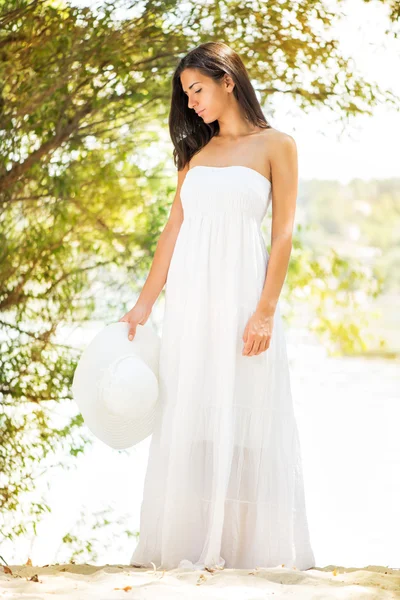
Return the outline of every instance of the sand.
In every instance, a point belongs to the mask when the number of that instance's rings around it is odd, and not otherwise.
[[[361,568],[346,568],[333,565],[302,571],[286,567],[246,569],[225,569],[212,571],[196,571],[182,568],[166,571],[122,565],[95,566],[88,564],[62,564],[35,566],[29,562],[25,565],[0,565],[0,599],[37,600],[44,598],[76,600],[108,600],[120,598],[146,600],[182,599],[187,600],[208,599],[249,600],[291,598],[298,600],[364,599],[373,600],[400,599],[400,570],[377,566],[369,566]]]

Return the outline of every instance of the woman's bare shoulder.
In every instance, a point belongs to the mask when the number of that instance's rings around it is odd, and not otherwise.
[[[297,146],[293,136],[285,132],[271,128],[265,132],[266,138],[263,150],[265,151],[266,160],[269,164],[271,171],[274,164],[278,164],[284,161],[290,160],[292,159],[297,160]]]
[[[189,167],[190,163],[188,161],[185,166],[182,169],[178,170],[177,169],[178,187],[180,187],[181,186],[184,180],[189,169]]]
[[[293,137],[289,134],[272,127],[265,130],[262,134],[264,138],[269,144],[276,145],[289,144],[295,141]]]

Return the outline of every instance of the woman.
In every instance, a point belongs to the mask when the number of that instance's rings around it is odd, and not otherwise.
[[[164,569],[187,566],[197,569],[272,567],[282,565],[304,569],[314,567],[314,556],[310,544],[306,514],[299,441],[292,401],[285,337],[278,300],[287,271],[290,255],[298,180],[296,146],[292,137],[271,127],[265,119],[241,58],[224,43],[208,42],[190,51],[179,63],[174,74],[169,124],[179,180],[169,219],[159,239],[151,270],[135,306],[120,319],[130,323],[129,338],[134,337],[138,323],[145,324],[165,283],[165,308],[160,355],[160,406],[151,442],[141,510],[140,539],[129,564],[137,566],[154,564]],[[272,200],[272,255],[267,253],[260,226]]]

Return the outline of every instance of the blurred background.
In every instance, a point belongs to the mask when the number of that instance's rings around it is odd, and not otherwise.
[[[242,55],[266,117],[272,126],[293,136],[298,145],[300,178],[292,256],[281,298],[291,369],[293,398],[299,426],[311,540],[319,567],[331,564],[358,567],[374,564],[400,568],[399,522],[400,412],[400,182],[398,145],[400,133],[400,4],[394,0],[228,2],[224,1],[177,2],[172,0],[140,2],[0,0],[0,362],[0,564],[83,562],[95,564],[128,564],[138,538],[140,509],[150,438],[126,451],[113,450],[97,440],[86,427],[71,394],[72,377],[81,352],[97,332],[132,308],[145,280],[176,189],[176,175],[168,129],[171,77],[178,60],[198,43],[222,40]],[[162,292],[149,320],[161,335],[164,306]],[[270,211],[262,226],[270,251]]]

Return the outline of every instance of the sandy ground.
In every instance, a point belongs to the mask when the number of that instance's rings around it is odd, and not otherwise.
[[[373,600],[400,599],[400,570],[377,566],[370,566],[362,568],[345,568],[332,565],[303,571],[285,567],[267,568],[257,568],[253,570],[225,569],[212,571],[196,571],[182,568],[165,571],[121,565],[94,566],[87,564],[58,564],[39,567],[28,564],[0,566],[0,599],[38,600],[44,598],[76,600],[108,600],[124,598],[147,600],[182,599],[186,600],[207,599],[249,600],[291,598],[298,600],[364,599]]]

